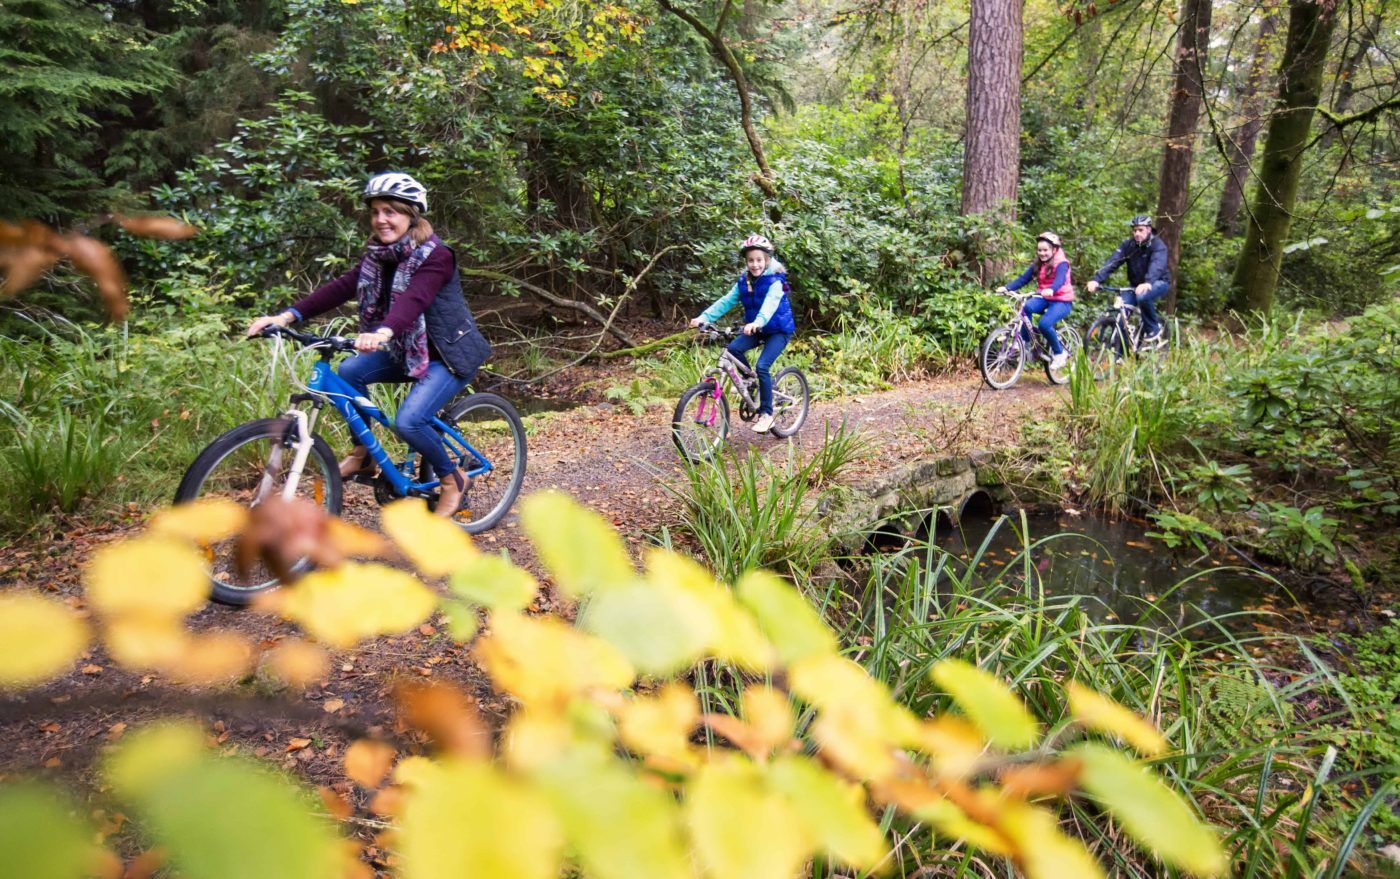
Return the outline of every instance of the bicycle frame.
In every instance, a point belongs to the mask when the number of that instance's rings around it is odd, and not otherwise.
[[[708,427],[712,427],[718,416],[719,408],[718,400],[723,394],[726,380],[749,407],[756,411],[759,405],[746,391],[748,380],[757,376],[752,369],[739,358],[726,349],[721,352],[717,365],[704,373],[704,377],[713,377],[715,386],[709,397],[713,401],[707,411],[703,398],[697,408],[695,419],[698,423],[703,422]]]
[[[310,416],[295,407],[286,413],[297,423],[298,439],[295,460],[283,490],[284,499],[294,495],[312,444],[311,432],[320,409],[327,403],[342,416],[356,442],[366,447],[383,475],[398,495],[405,496],[427,494],[441,485],[437,478],[418,483],[405,474],[413,472],[416,453],[411,451],[408,458],[400,465],[394,461],[375,435],[370,425],[372,421],[392,430],[395,426],[382,409],[363,396],[332,370],[329,357],[325,353],[315,365],[307,386],[316,411]],[[468,456],[476,462],[476,466],[464,469],[464,476],[471,479],[491,471],[494,466],[451,425],[434,416],[430,424],[439,434],[450,455],[459,459]]]
[[[1012,331],[1013,339],[1018,348],[1029,353],[1035,354],[1041,351],[1041,342],[1044,336],[1023,310],[1026,302],[1039,293],[1035,292],[1019,293],[1010,293],[1013,317],[1005,326]],[[1026,341],[1023,337],[1023,331],[1029,334],[1030,342]]]

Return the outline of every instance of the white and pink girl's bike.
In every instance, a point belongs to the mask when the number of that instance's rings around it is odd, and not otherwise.
[[[714,367],[706,371],[700,381],[685,391],[678,400],[672,422],[672,437],[682,456],[691,462],[700,462],[713,456],[726,440],[730,422],[729,405],[725,395],[725,384],[731,385],[740,398],[739,415],[747,423],[757,417],[759,391],[757,375],[745,362],[725,349]],[[790,366],[782,369],[773,376],[773,424],[770,432],[779,437],[789,437],[796,433],[805,421],[810,407],[810,393],[807,379],[800,369]],[[705,338],[711,340],[733,339],[740,333],[738,329],[722,329],[711,324],[703,324],[697,329]]]

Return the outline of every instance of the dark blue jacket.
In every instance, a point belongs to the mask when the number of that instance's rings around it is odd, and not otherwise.
[[[1169,280],[1167,245],[1154,233],[1140,245],[1131,237],[1121,243],[1099,271],[1094,275],[1093,280],[1102,284],[1122,265],[1126,264],[1127,275],[1130,286]]]
[[[428,306],[424,314],[428,338],[443,362],[454,375],[469,381],[473,380],[479,367],[489,359],[493,349],[478,328],[465,299],[459,274],[454,267],[447,282]]]

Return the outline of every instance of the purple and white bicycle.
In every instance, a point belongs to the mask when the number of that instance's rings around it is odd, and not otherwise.
[[[705,372],[700,381],[685,391],[679,399],[672,420],[672,437],[681,455],[692,463],[710,459],[726,441],[730,423],[730,410],[725,394],[726,384],[740,397],[739,416],[746,423],[757,417],[759,391],[757,375],[744,361],[723,349],[716,365]],[[789,437],[796,433],[805,421],[810,407],[810,393],[807,379],[798,367],[788,366],[773,375],[773,422],[771,433],[780,437]],[[737,329],[722,329],[711,324],[703,324],[697,329],[705,339],[713,341],[733,339],[741,332]]]

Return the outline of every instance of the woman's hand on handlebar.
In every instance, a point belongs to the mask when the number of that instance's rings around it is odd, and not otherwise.
[[[361,333],[356,336],[354,340],[354,346],[357,351],[362,352],[371,352],[376,351],[387,345],[390,337],[387,334],[379,332],[373,332],[371,333]]]
[[[277,315],[267,315],[256,318],[248,327],[246,331],[246,336],[251,338],[259,335],[267,328],[273,326],[284,328],[288,327],[294,320],[294,316],[289,312],[283,312]]]

